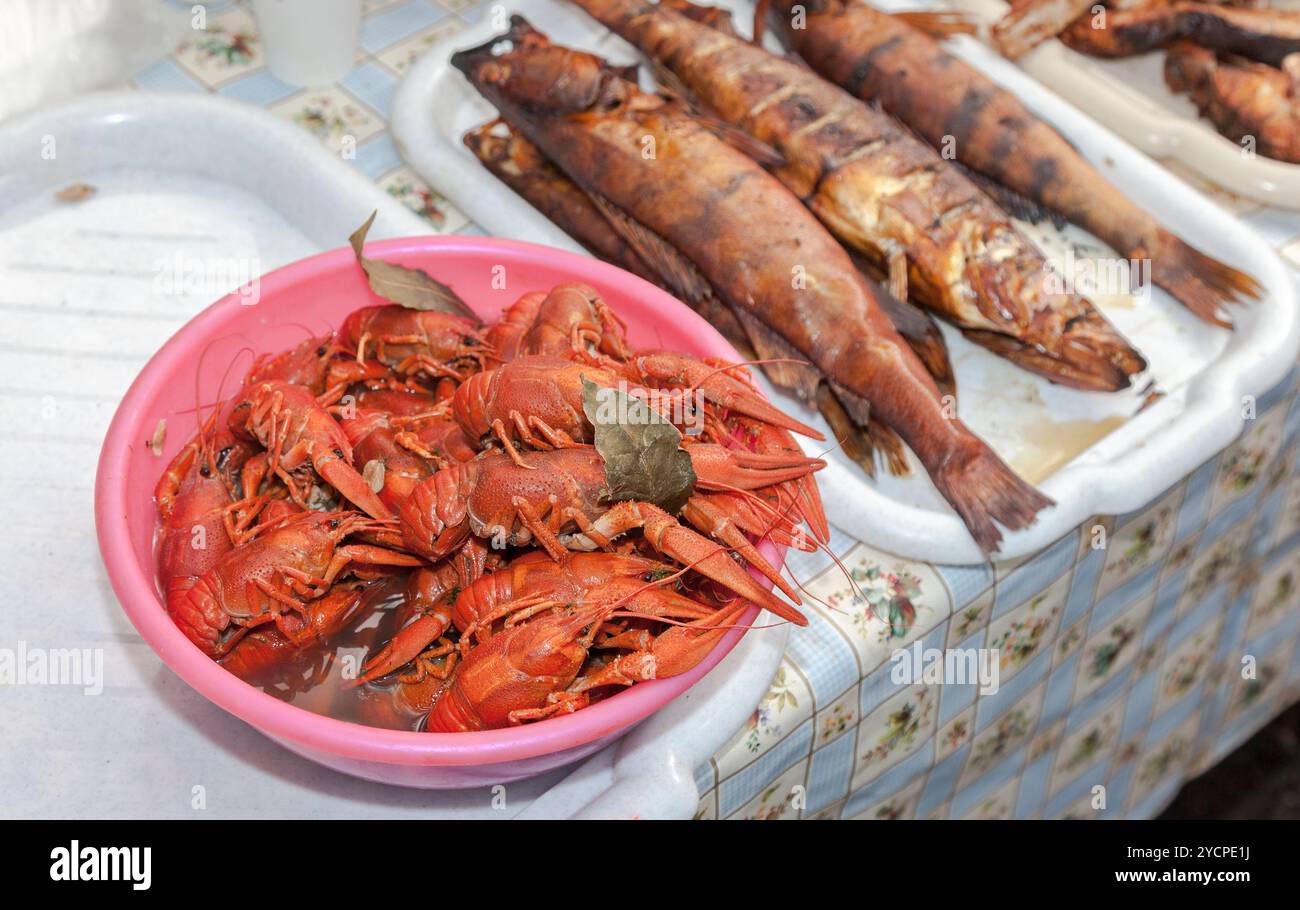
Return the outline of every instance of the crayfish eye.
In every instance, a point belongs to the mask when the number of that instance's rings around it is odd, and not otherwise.
[[[339,448],[333,449],[333,453],[337,458],[342,459],[344,458],[343,452]]]
[[[329,528],[332,530],[336,530],[340,526],[340,522],[338,518],[332,519],[329,523]]]
[[[323,346],[321,346],[316,349],[316,356],[324,356],[326,352],[326,348]]]
[[[211,472],[207,464],[203,464],[199,469],[199,472],[202,477],[207,478],[211,477]]]

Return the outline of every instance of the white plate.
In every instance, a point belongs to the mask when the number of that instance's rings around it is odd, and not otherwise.
[[[1179,161],[1231,192],[1277,207],[1300,210],[1300,165],[1243,153],[1242,147],[1219,133],[1198,111],[1188,96],[1169,91],[1163,76],[1165,51],[1158,50],[1131,57],[1112,59],[1095,57],[1077,52],[1055,38],[1042,43],[1016,61],[1025,72],[1151,156]],[[992,24],[1010,8],[1003,0],[954,0],[946,6],[964,11],[985,24]],[[952,42],[955,47],[975,41],[964,36]]]
[[[345,243],[347,235],[376,208],[373,239],[430,233],[427,223],[286,120],[252,107],[208,96],[128,92],[98,95],[0,124],[0,301],[6,369],[0,392],[0,493],[12,517],[0,530],[10,608],[0,611],[0,648],[90,648],[102,656],[102,695],[67,686],[8,686],[0,700],[0,725],[7,737],[0,764],[3,814],[18,817],[427,817],[567,816],[599,798],[592,811],[688,816],[695,810],[689,774],[742,725],[766,690],[780,659],[788,627],[752,630],[704,681],[586,764],[510,785],[506,811],[497,810],[487,789],[423,794],[349,778],[291,755],[180,683],[146,646],[117,606],[97,552],[91,489],[100,445],[121,395],[155,349],[190,317],[244,279],[171,294],[155,284],[161,266],[243,261],[263,272]],[[82,202],[58,202],[52,194],[77,181],[97,188]]]
[[[973,42],[958,51],[1057,125],[1093,164],[1188,242],[1254,275],[1268,289],[1265,301],[1234,313],[1238,326],[1234,334],[1201,323],[1160,290],[1147,300],[1094,298],[1109,318],[1147,357],[1164,398],[1112,430],[1138,408],[1137,390],[1107,395],[1056,387],[969,343],[944,325],[957,376],[960,416],[1014,466],[1035,481],[1058,503],[1027,530],[1005,535],[1001,555],[1009,559],[1037,551],[1093,515],[1126,512],[1143,505],[1230,442],[1242,430],[1242,396],[1261,394],[1286,373],[1300,344],[1290,273],[1257,235],[1137,151],[1050,94],[1010,64]],[[495,24],[492,17],[435,44],[404,78],[397,95],[392,126],[399,148],[413,167],[481,225],[498,235],[580,249],[570,238],[484,169],[462,143],[463,133],[496,115],[494,110],[447,61],[452,51],[480,44],[499,32],[504,15]],[[984,561],[972,538],[918,467],[911,477],[871,479],[836,451],[819,477],[831,521],[853,536],[901,556],[948,564]],[[558,42],[595,51],[622,63],[643,58],[572,5],[553,0],[516,0],[503,8],[523,15]],[[1058,255],[1066,242],[1095,242],[1073,227],[1062,237],[1052,228],[1025,227]],[[723,0],[744,30],[753,9],[749,0]],[[1081,453],[1055,471],[1053,447],[1064,444]],[[829,434],[819,417],[805,418]]]

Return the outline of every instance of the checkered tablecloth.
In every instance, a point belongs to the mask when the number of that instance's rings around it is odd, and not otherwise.
[[[1295,372],[1257,403],[1256,417],[1239,440],[1139,512],[1090,521],[1032,558],[972,567],[954,567],[901,560],[837,533],[832,544],[866,598],[857,598],[842,574],[819,559],[794,558],[790,567],[826,605],[809,600],[810,627],[796,630],[768,694],[730,744],[698,771],[701,818],[1147,817],[1158,813],[1187,779],[1218,760],[1300,695],[1300,471],[1294,447],[1300,423]],[[481,232],[402,162],[387,129],[394,91],[405,70],[432,42],[475,21],[493,6],[490,0],[366,0],[360,47],[353,70],[337,85],[304,91],[278,81],[266,67],[252,16],[242,5],[208,2],[206,28],[132,80],[141,88],[214,93],[264,107],[298,124],[442,232]],[[895,682],[893,651],[932,648],[998,649],[999,690],[982,695],[976,685]],[[1292,264],[1300,267],[1300,216],[1229,195],[1176,166],[1180,176],[1249,223]]]

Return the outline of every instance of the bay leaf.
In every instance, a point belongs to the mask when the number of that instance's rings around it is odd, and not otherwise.
[[[583,410],[594,429],[594,446],[603,459],[609,498],[615,501],[634,500],[650,502],[675,516],[693,493],[696,479],[689,454],[681,448],[682,435],[676,427],[642,400],[617,389],[603,387],[583,378]]]
[[[371,290],[382,298],[412,309],[437,311],[470,318],[476,325],[481,325],[481,320],[468,305],[451,287],[440,282],[422,270],[366,257],[363,251],[366,236],[377,214],[377,210],[348,238],[358,263],[366,275]]]

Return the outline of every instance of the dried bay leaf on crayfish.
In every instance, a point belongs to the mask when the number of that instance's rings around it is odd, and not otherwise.
[[[437,311],[470,318],[476,325],[481,324],[480,318],[451,287],[438,281],[421,269],[410,268],[386,261],[366,257],[363,252],[366,236],[377,215],[377,209],[349,238],[349,242],[373,292],[382,298],[412,309]]]
[[[594,428],[594,445],[603,460],[610,499],[615,501],[634,500],[649,502],[675,515],[693,494],[696,478],[689,454],[681,448],[682,434],[674,425],[640,399],[617,389],[603,387],[583,378],[583,411]]]

